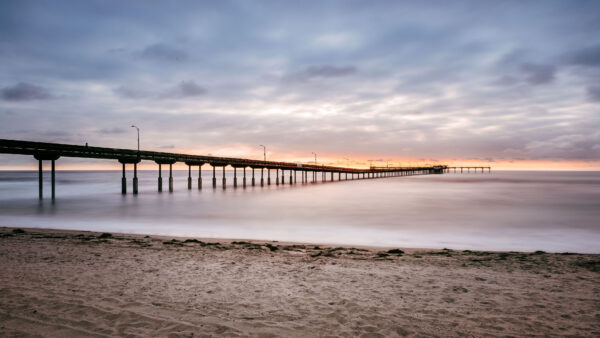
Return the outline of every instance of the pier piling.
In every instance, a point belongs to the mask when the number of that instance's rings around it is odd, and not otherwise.
[[[234,179],[233,184],[234,188],[237,188],[237,169],[238,168],[234,167]]]
[[[43,169],[42,160],[37,160],[39,161],[38,170],[38,183],[39,189],[38,187],[39,193],[39,199],[42,200],[43,198]]]
[[[162,166],[159,162],[158,167],[159,165],[158,174],[158,192],[162,192],[162,171],[161,166]]]
[[[188,181],[187,179],[188,186],[188,190],[191,190],[192,188],[192,184],[191,169],[191,165],[188,165]]]
[[[55,160],[51,160],[51,198],[54,202],[55,198]]]
[[[202,190],[202,182],[201,169],[202,165],[199,165],[198,168],[199,168],[198,172],[198,176],[197,183],[199,191],[201,188]]]
[[[122,163],[122,194],[126,194],[127,193],[126,182],[126,170],[125,163]],[[40,173],[41,171],[41,160],[40,162]],[[41,197],[41,186],[40,188],[40,199]],[[41,178],[40,180],[40,186],[41,184]]]
[[[172,193],[173,191],[173,184],[172,167],[172,163],[170,163],[169,166],[169,192]]]
[[[134,163],[134,170],[133,187],[133,194],[136,195],[138,194],[138,186],[137,169],[137,163]]]
[[[212,182],[213,189],[214,188],[216,188],[216,182],[215,165],[213,164],[211,164],[213,173]]]

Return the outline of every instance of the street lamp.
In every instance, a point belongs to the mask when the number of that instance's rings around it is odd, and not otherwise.
[[[264,145],[260,145],[258,146],[263,147],[263,148],[264,154],[263,152],[264,158],[265,163],[266,161],[266,147]]]
[[[313,155],[314,153],[315,159],[315,166],[317,163],[317,154],[315,152],[311,152]]]
[[[138,154],[140,150],[139,132],[139,128],[136,126],[134,125],[130,126],[137,129],[137,144]]]

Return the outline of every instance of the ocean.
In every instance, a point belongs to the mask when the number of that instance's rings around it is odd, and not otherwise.
[[[203,190],[195,188],[197,171],[193,172],[193,190],[187,190],[187,171],[174,171],[174,193],[168,193],[168,180],[163,170],[163,193],[157,193],[157,171],[139,171],[139,192],[137,196],[131,194],[132,173],[128,171],[128,195],[121,195],[121,171],[57,171],[56,180],[57,201],[50,201],[50,174],[45,171],[44,184],[44,200],[38,201],[37,171],[0,171],[0,226],[68,229],[162,235],[288,241],[343,245],[484,250],[531,251],[600,253],[600,172],[493,171],[489,173],[457,173],[304,184],[288,184],[289,174],[284,178],[287,184],[241,188],[241,174],[238,170],[238,188],[232,188],[232,171],[227,173],[227,190],[221,187],[221,171],[217,171],[218,189],[211,187],[212,171],[206,167],[203,171]],[[258,184],[261,171],[256,171]],[[251,171],[247,170],[249,185]]]

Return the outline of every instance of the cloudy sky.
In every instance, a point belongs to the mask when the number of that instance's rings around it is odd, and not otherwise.
[[[370,159],[407,163],[442,161],[453,164],[474,163],[513,168],[519,167],[600,169],[600,1],[186,1],[5,1],[0,1],[0,138],[135,148],[135,124],[140,127],[142,149],[262,158],[261,143],[267,146],[271,160],[309,161],[315,151],[324,162],[365,163]],[[30,164],[32,159],[11,155],[0,155],[4,169]]]

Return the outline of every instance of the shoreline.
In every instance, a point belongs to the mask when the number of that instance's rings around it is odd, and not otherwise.
[[[334,337],[441,336],[521,336],[530,334],[548,336],[598,336],[600,330],[600,254],[566,254],[440,250],[373,249],[264,241],[243,241],[100,233],[83,231],[11,228],[2,227],[0,234],[0,336],[38,335],[53,336],[169,336],[212,336],[273,337],[330,336]]]
[[[383,246],[342,243],[314,242],[290,241],[269,240],[265,239],[239,238],[211,237],[191,236],[165,235],[146,233],[111,232],[111,234],[116,235],[142,238],[146,236],[150,236],[154,238],[167,240],[174,239],[183,241],[194,239],[209,243],[217,242],[228,243],[239,241],[258,243],[268,243],[282,245],[298,245],[332,247],[351,247],[369,250],[370,251],[383,251],[393,249],[400,249],[408,253],[424,251],[442,251],[447,250],[459,252],[463,251],[470,252],[511,253],[518,253],[529,254],[537,252],[541,252],[549,254],[566,254],[589,255],[596,255],[600,257],[600,252],[596,253],[569,251],[521,250],[472,249],[452,248],[416,247],[395,246],[381,245]],[[104,233],[103,231],[51,228],[22,227],[16,226],[0,226],[0,233],[3,231],[12,231],[12,229],[22,229],[28,231],[55,232],[56,233],[91,234],[98,235]]]

